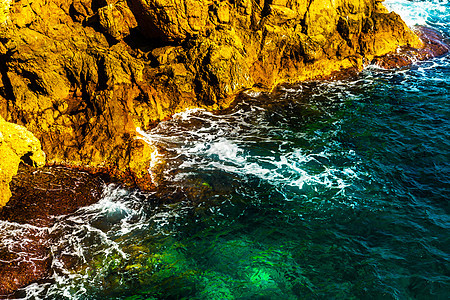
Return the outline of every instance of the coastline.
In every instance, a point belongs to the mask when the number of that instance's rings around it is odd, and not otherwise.
[[[366,56],[355,54],[349,45],[366,38],[365,45],[372,43],[378,38],[375,22],[365,29],[367,35],[362,36],[364,25],[357,34],[337,15],[333,36],[341,55],[321,60],[329,55],[321,50],[302,47],[280,38],[281,33],[271,24],[255,34],[260,39],[263,33],[279,43],[261,54],[269,60],[259,59],[257,53],[242,55],[243,49],[259,49],[262,44],[254,45],[255,41],[250,38],[244,44],[245,34],[238,34],[230,28],[224,30],[230,20],[219,6],[216,13],[217,30],[190,40],[188,32],[182,37],[172,36],[175,31],[167,29],[170,35],[164,46],[150,49],[148,45],[131,47],[145,37],[135,33],[139,41],[125,41],[124,30],[115,31],[111,28],[104,28],[98,31],[93,27],[102,24],[101,18],[108,18],[108,9],[76,14],[68,19],[77,30],[69,39],[81,39],[81,51],[74,51],[75,43],[68,46],[68,50],[60,47],[68,41],[37,21],[30,22],[33,34],[49,31],[35,41],[20,44],[10,35],[8,44],[0,45],[5,64],[1,66],[2,82],[0,113],[10,122],[22,124],[40,140],[47,155],[47,166],[66,166],[95,174],[107,174],[115,180],[144,189],[151,189],[153,184],[147,170],[154,150],[142,140],[137,139],[136,126],[146,130],[174,114],[189,108],[197,107],[214,110],[227,108],[241,91],[252,87],[267,91],[272,90],[281,83],[293,83],[304,80],[324,80],[337,79],[357,73],[370,63],[386,69],[404,67],[418,60],[425,60],[448,53],[448,46],[438,40],[443,38],[424,27],[419,35],[426,44],[423,48],[413,47],[414,37],[405,38],[400,52],[398,41],[367,50]],[[395,20],[395,28],[405,28],[398,18],[383,11],[382,7],[371,7],[380,25],[387,20]],[[265,16],[267,22],[280,22],[290,16],[290,11],[275,6],[274,13]],[[32,39],[25,34],[27,25],[14,24],[15,19],[10,21],[17,27],[7,34],[18,33],[23,40]],[[234,13],[243,16],[240,24],[254,24],[254,14],[248,14],[244,7],[242,14],[238,10]],[[42,278],[41,274],[21,282],[20,286]],[[289,49],[287,57],[280,55],[280,44]],[[241,69],[247,69],[250,75],[237,78]],[[54,58],[57,63],[48,68],[43,64]],[[145,21],[129,21],[126,26],[134,26]],[[379,33],[393,38],[392,30],[387,31]],[[295,37],[313,37],[300,31]],[[95,25],[84,27],[80,25],[89,20]],[[130,17],[128,12],[121,11],[121,15]],[[195,21],[203,16],[190,17]],[[129,27],[130,34],[135,30]],[[78,17],[81,21],[72,21]]]
[[[92,170],[103,169],[120,180],[135,183],[144,190],[151,187],[147,171],[153,149],[137,138],[136,128],[147,130],[178,112],[194,107],[212,110],[227,108],[239,92],[254,87],[270,90],[281,83],[291,83],[306,80],[339,77],[338,73],[361,71],[365,65],[402,47],[417,49],[423,46],[422,42],[406,25],[397,14],[388,12],[380,1],[345,1],[338,8],[318,1],[309,6],[299,3],[291,4],[280,1],[262,3],[241,1],[233,4],[227,1],[198,2],[196,8],[186,13],[172,0],[164,4],[171,9],[160,10],[164,3],[137,0],[112,2],[102,7],[95,7],[88,1],[82,6],[76,3],[60,3],[55,1],[35,1],[32,5],[21,0],[4,9],[1,37],[0,53],[2,58],[1,74],[0,113],[7,121],[23,125],[40,140],[49,165],[63,165]]]

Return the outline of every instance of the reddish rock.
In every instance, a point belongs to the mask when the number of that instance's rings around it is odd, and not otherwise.
[[[27,227],[21,226],[17,224],[4,223],[0,220],[2,228],[0,231],[2,235],[2,239],[0,243],[0,297],[10,294],[19,288],[46,277],[50,275],[50,271],[51,257],[49,249],[50,243],[50,238],[47,230],[31,226]],[[7,240],[7,244],[3,243]]]
[[[393,69],[407,66],[417,61],[430,59],[442,56],[449,52],[450,46],[444,43],[444,37],[438,32],[430,28],[423,26],[415,26],[415,31],[420,38],[424,42],[424,47],[420,48],[406,47],[401,47],[396,51],[383,56],[375,57],[372,63],[386,69]]]
[[[50,247],[52,242],[49,228],[54,224],[54,217],[74,212],[77,208],[91,204],[99,200],[102,192],[103,182],[99,176],[92,176],[87,173],[62,167],[45,167],[41,169],[36,169],[22,166],[12,182],[11,187],[13,195],[10,201],[0,211],[0,232],[1,236],[0,243],[0,295],[10,294],[19,288],[46,278],[50,276],[51,259]]]

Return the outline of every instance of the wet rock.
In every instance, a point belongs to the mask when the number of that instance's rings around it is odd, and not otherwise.
[[[393,69],[407,66],[416,61],[429,59],[442,56],[448,52],[450,48],[448,45],[443,42],[444,38],[439,32],[423,26],[417,26],[413,29],[423,42],[425,46],[421,48],[408,47],[408,46],[399,48],[396,52],[388,54],[384,56],[375,57],[372,63],[386,69]]]
[[[48,230],[31,226],[23,226],[19,224],[0,221],[0,233],[2,236],[2,243],[0,243],[0,298],[7,299],[7,295],[11,294],[19,288],[43,278],[50,276],[50,267],[51,261],[49,235]]]
[[[54,222],[53,217],[71,213],[80,207],[86,206],[96,202],[100,199],[103,187],[103,181],[100,175],[91,175],[88,173],[64,167],[45,167],[37,169],[22,165],[18,173],[13,179],[11,183],[12,198],[0,211],[0,220],[36,226],[49,226]]]
[[[80,207],[89,205],[99,200],[103,187],[103,180],[98,176],[92,176],[87,173],[62,167],[47,167],[36,169],[31,167],[21,166],[19,172],[13,179],[11,184],[12,196],[10,201],[0,211],[0,233],[2,237],[0,244],[0,289],[0,295],[10,294],[19,288],[40,280],[45,280],[50,276],[52,235],[50,229],[54,223],[56,218],[62,215],[70,214]]]

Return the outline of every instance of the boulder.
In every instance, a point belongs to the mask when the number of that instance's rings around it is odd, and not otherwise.
[[[137,23],[134,16],[127,5],[126,1],[117,1],[100,8],[98,11],[99,25],[103,28],[104,32],[113,38],[117,40],[121,40],[130,34],[130,32],[133,28],[137,27]]]
[[[7,122],[0,116],[0,153],[2,153],[2,158],[0,161],[0,207],[3,207],[9,200],[11,196],[9,185],[13,176],[17,174],[20,161],[37,167],[41,167],[45,165],[45,154],[41,149],[41,145],[38,139],[24,127],[19,125]]]

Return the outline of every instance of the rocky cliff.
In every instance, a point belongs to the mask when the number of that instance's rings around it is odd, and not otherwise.
[[[110,0],[7,0],[0,5],[0,113],[5,119],[24,125],[41,140],[50,163],[94,168],[98,167],[110,169],[119,177],[133,176],[135,182],[146,188],[151,182],[147,171],[152,151],[150,146],[137,138],[136,128],[149,129],[158,121],[187,108],[196,107],[215,109],[226,107],[239,91],[255,86],[270,89],[279,83],[326,77],[337,71],[348,69],[359,69],[376,58],[401,48],[422,48],[422,42],[404,23],[397,14],[388,12],[379,0]]]

